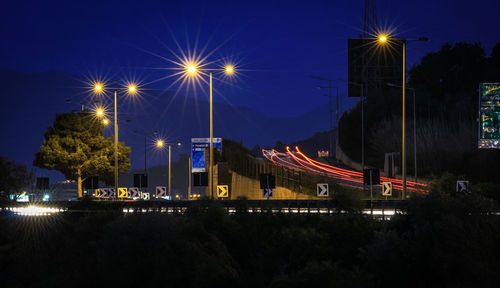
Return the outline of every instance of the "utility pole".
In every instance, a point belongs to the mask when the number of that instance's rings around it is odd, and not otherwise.
[[[188,159],[188,200],[192,199],[191,198],[191,183],[192,171],[192,167],[191,156],[189,156]]]
[[[336,126],[336,131],[335,148],[338,144],[339,132],[339,92],[338,81],[321,77],[315,76],[309,76],[309,78],[314,79],[320,80],[328,82],[328,86],[318,86],[318,88],[323,89],[328,89],[329,92],[328,95],[323,95],[329,97],[329,106],[330,128],[330,134],[329,138],[330,146],[329,155],[330,157],[334,154],[333,149],[333,139],[334,135],[333,118],[332,114],[333,112],[333,99],[332,101],[333,96],[332,89],[336,88]],[[335,85],[332,83],[335,82]]]

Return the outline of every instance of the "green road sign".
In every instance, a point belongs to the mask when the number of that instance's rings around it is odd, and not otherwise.
[[[500,148],[500,83],[480,83],[479,114],[479,137],[478,148]]]

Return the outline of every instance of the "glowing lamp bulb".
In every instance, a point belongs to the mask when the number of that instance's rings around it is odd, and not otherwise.
[[[164,142],[162,140],[158,140],[157,142],[157,146],[158,148],[162,148],[164,146]]]
[[[98,116],[102,116],[104,112],[103,111],[102,109],[98,109],[96,112]]]
[[[97,92],[101,92],[103,88],[104,87],[100,84],[96,84],[95,87],[94,87]]]
[[[225,72],[228,74],[230,74],[234,72],[234,68],[232,66],[228,66],[225,68]]]
[[[190,73],[195,73],[197,69],[194,65],[190,65],[187,67],[187,71]]]
[[[132,93],[136,92],[136,86],[134,85],[129,85],[128,88],[129,92]]]
[[[381,42],[383,42],[387,41],[387,37],[385,35],[381,35],[379,38],[380,43]]]
[[[105,125],[108,125],[109,124],[109,120],[107,119],[105,119],[101,122]]]

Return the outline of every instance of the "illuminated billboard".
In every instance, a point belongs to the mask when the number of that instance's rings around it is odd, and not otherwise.
[[[478,148],[483,148],[488,149],[493,148],[500,149],[500,83],[481,83],[479,91],[479,137]]]

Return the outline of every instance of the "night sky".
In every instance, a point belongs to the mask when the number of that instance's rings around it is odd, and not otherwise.
[[[123,1],[11,1],[3,3],[0,15],[0,66],[28,73],[56,70],[89,77],[100,75],[115,78],[132,75],[147,84],[148,88],[176,90],[175,77],[155,81],[175,73],[172,63],[164,59],[176,59],[168,48],[179,54],[179,48],[193,51],[197,42],[198,54],[205,47],[205,54],[213,52],[208,60],[229,59],[240,68],[237,79],[230,85],[218,85],[215,100],[258,110],[268,116],[288,117],[306,113],[329,101],[316,86],[325,84],[307,77],[313,75],[334,79],[347,79],[347,39],[360,37],[363,26],[363,1]],[[428,37],[430,42],[409,44],[407,52],[409,67],[428,52],[438,50],[444,43],[461,41],[480,42],[489,54],[494,44],[500,40],[498,19],[499,1],[445,1],[425,0],[421,1],[377,1],[377,16],[382,27],[394,29],[398,37],[413,38]],[[343,110],[349,108],[355,100],[343,101]],[[342,84],[341,92],[345,97],[346,87]]]
[[[155,53],[173,60],[172,54],[162,45],[165,44],[175,50],[174,38],[186,49],[188,40],[193,48],[196,40],[210,52],[223,43],[210,59],[232,57],[245,70],[236,88],[224,93],[232,104],[249,106],[267,114],[282,115],[295,115],[315,108],[319,103],[328,101],[314,88],[318,82],[307,78],[309,74],[333,78],[346,78],[346,39],[359,36],[363,26],[363,0],[352,1],[121,1],[11,1],[4,3],[0,19],[2,44],[0,48],[0,65],[25,72],[60,70],[82,75],[133,73],[151,79],[166,76],[147,68],[165,68],[173,65],[147,52]],[[400,37],[414,38],[425,36],[432,40],[428,43],[416,43],[408,48],[408,62],[413,63],[427,52],[437,50],[444,42],[468,41],[481,42],[488,52],[499,38],[497,18],[500,5],[498,1],[431,1],[376,1],[378,17],[382,26],[395,28]],[[159,88],[165,88],[172,84],[171,78],[154,84]]]

